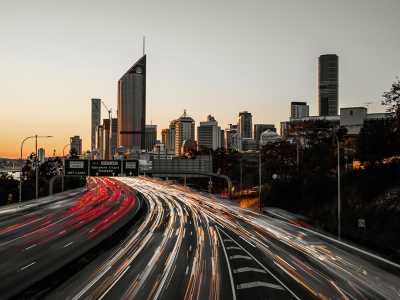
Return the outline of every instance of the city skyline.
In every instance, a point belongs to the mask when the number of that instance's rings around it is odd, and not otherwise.
[[[27,1],[23,9],[12,3],[3,4],[0,23],[5,30],[4,46],[0,51],[3,61],[1,75],[3,84],[1,92],[4,124],[12,124],[11,130],[4,130],[0,135],[0,157],[19,158],[22,139],[32,135],[53,135],[53,139],[42,139],[37,146],[61,156],[63,147],[68,143],[71,136],[80,136],[83,142],[82,151],[91,150],[90,116],[91,112],[90,99],[99,98],[115,111],[117,110],[117,81],[126,70],[126,66],[134,64],[142,54],[142,36],[146,36],[146,52],[150,58],[148,64],[146,121],[158,126],[157,139],[161,140],[161,129],[168,127],[169,123],[186,108],[188,113],[197,123],[209,114],[214,115],[222,128],[236,121],[238,111],[249,111],[253,116],[253,124],[273,124],[279,129],[279,122],[289,120],[288,108],[291,102],[308,102],[311,116],[318,116],[318,56],[334,53],[340,57],[339,80],[339,108],[364,106],[369,101],[369,113],[386,111],[380,104],[384,92],[389,90],[399,73],[398,52],[400,42],[395,39],[388,44],[389,37],[396,35],[398,20],[395,13],[400,7],[399,1],[368,2],[364,1],[345,2],[340,0],[334,7],[311,1],[300,3],[292,1],[289,8],[284,3],[266,2],[255,2],[251,5],[235,2],[226,10],[227,1],[219,3],[210,11],[207,3],[187,5],[180,1],[169,4],[141,4],[143,14],[133,19],[123,17],[128,14],[129,8],[122,13],[115,4],[97,6],[96,14],[92,14],[92,5],[82,4],[78,13],[74,4],[63,5],[50,2],[41,7]],[[24,145],[23,158],[34,150],[34,142],[28,140]],[[137,3],[119,2],[131,8],[138,8]],[[103,108],[100,119],[107,119],[107,113]],[[325,34],[325,27],[330,28],[329,34]],[[103,45],[93,51],[95,44]],[[162,12],[171,10],[167,16]]]

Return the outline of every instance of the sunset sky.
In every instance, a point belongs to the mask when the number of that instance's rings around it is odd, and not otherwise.
[[[117,81],[142,55],[142,37],[146,35],[147,73],[147,124],[153,123],[158,126],[158,140],[162,129],[167,127],[170,121],[182,115],[184,108],[196,122],[196,127],[211,113],[222,128],[237,121],[238,112],[247,110],[253,114],[253,123],[275,124],[279,132],[279,122],[289,120],[289,107],[291,101],[306,101],[310,106],[310,115],[318,115],[318,55],[336,53],[339,57],[339,107],[363,106],[367,102],[374,102],[369,105],[369,113],[385,112],[381,105],[382,95],[400,75],[400,1],[339,0],[335,1],[313,0],[205,1],[3,1],[0,5],[1,56],[0,73],[1,86],[0,91],[1,107],[0,158],[16,158],[20,156],[21,143],[28,135],[53,135],[53,139],[39,139],[38,148],[45,148],[47,157],[52,155],[54,148],[59,156],[71,136],[78,135],[83,139],[83,150],[90,150],[91,116],[91,98],[101,98],[116,116],[117,104]],[[24,158],[35,149],[34,138],[24,143]],[[103,106],[102,118],[109,116]]]

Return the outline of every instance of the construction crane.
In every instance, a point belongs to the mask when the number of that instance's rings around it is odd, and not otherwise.
[[[111,107],[110,109],[106,106],[104,102],[102,102],[102,103],[108,112],[109,114],[109,119],[111,119],[111,116],[112,111]]]

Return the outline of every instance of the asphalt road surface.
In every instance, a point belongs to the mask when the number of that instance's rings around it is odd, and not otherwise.
[[[139,177],[110,179],[92,178],[89,183],[91,191],[75,199],[69,199],[49,206],[37,212],[26,214],[0,224],[0,297],[5,299],[41,277],[46,276],[112,234],[136,214],[139,204],[134,191],[141,192],[148,208],[142,221],[132,226],[122,241],[105,250],[95,259],[46,295],[41,295],[30,299],[269,299],[400,299],[400,278],[328,243],[326,239],[322,240],[315,234],[301,228],[237,206],[232,203],[177,186],[172,186],[162,181]]]
[[[223,201],[177,186],[171,186],[163,182],[139,177],[135,178],[115,178],[131,188],[140,192],[145,196],[149,209],[144,221],[131,229],[125,240],[104,253],[85,268],[77,273],[48,295],[46,299],[400,299],[400,278],[373,265],[320,239],[316,235],[302,229],[255,212],[235,206]]]
[[[40,279],[45,277],[96,245],[110,235],[132,218],[138,208],[138,203],[131,189],[127,189],[124,185],[114,180],[108,179],[93,178],[89,181],[90,191],[82,195],[50,204],[36,211],[23,214],[19,213],[11,219],[0,223],[0,298],[5,299],[17,293]]]

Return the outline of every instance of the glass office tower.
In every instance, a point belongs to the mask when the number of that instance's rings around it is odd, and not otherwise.
[[[144,55],[124,74],[118,82],[118,147],[123,146],[124,148],[139,147],[144,150],[146,145],[145,142],[146,93],[146,55]]]
[[[100,125],[101,111],[101,99],[93,98],[91,100],[91,110],[92,108],[91,117],[91,150],[95,149],[96,133],[96,129],[95,131],[96,126]]]
[[[319,100],[318,98],[319,114],[320,116],[324,116],[339,115],[338,83],[338,56],[334,54],[329,54],[325,55],[321,55],[318,59],[318,82]]]

